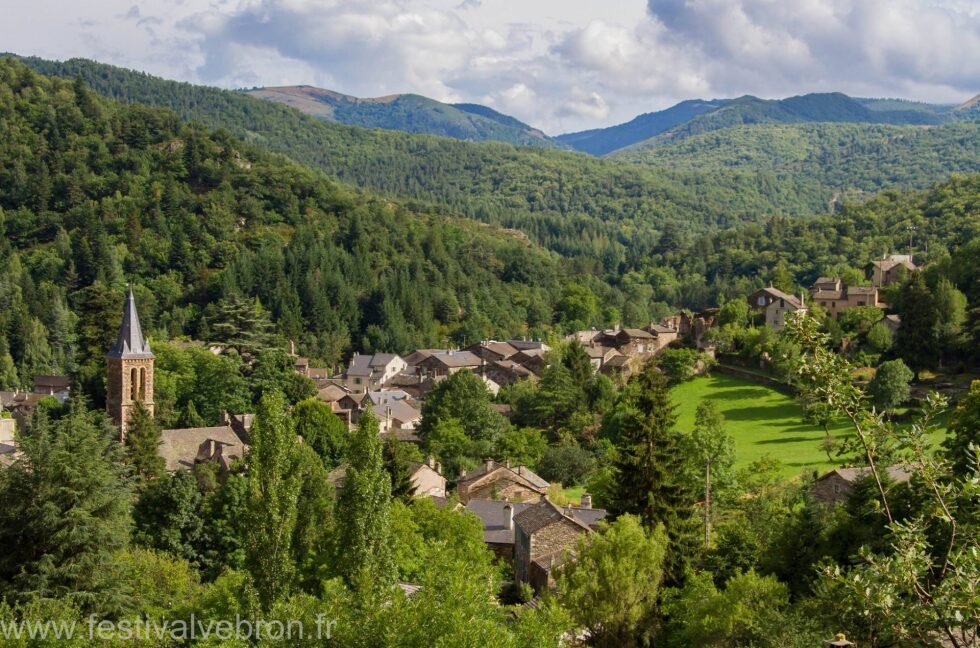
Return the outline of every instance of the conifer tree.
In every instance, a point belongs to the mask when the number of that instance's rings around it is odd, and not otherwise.
[[[284,399],[280,393],[265,394],[260,402],[252,431],[252,445],[248,457],[248,492],[247,501],[248,535],[246,539],[246,563],[254,581],[262,608],[266,611],[289,594],[296,574],[296,566],[293,558],[292,544],[302,483],[302,473],[298,470],[297,438],[289,423]]]
[[[639,516],[647,528],[653,529],[662,523],[670,540],[666,566],[669,582],[678,583],[696,546],[696,522],[693,517],[696,498],[688,480],[683,436],[675,429],[677,414],[671,401],[667,379],[651,362],[629,382],[612,414],[611,427],[617,451],[614,463],[614,483],[609,509],[613,515],[633,514]]]
[[[407,501],[412,498],[414,487],[411,480],[411,470],[408,459],[400,441],[395,436],[389,436],[385,441],[383,447],[383,458],[385,469],[388,473],[391,480],[391,496]]]
[[[383,464],[378,419],[370,407],[360,418],[352,436],[348,454],[349,460],[344,488],[338,503],[337,518],[337,568],[347,584],[356,591],[364,594],[379,593],[394,583],[395,571],[390,524],[391,496],[391,481]]]
[[[127,462],[132,468],[137,478],[144,484],[158,478],[163,474],[165,467],[165,461],[159,453],[159,447],[162,443],[160,427],[149,412],[138,400],[132,410],[125,439]]]
[[[901,322],[894,343],[894,350],[914,372],[914,379],[918,381],[920,371],[934,365],[938,355],[938,333],[937,326],[938,318],[932,295],[920,272],[914,272],[902,288],[900,301],[902,305]]]
[[[0,547],[0,590],[13,599],[67,599],[86,614],[112,615],[125,610],[129,603],[123,579],[118,571],[116,553],[127,545],[130,528],[129,504],[131,493],[123,473],[116,445],[102,416],[88,411],[80,398],[71,400],[66,418],[51,424],[42,408],[36,415],[28,432],[21,437],[22,458],[7,469],[0,471]]]

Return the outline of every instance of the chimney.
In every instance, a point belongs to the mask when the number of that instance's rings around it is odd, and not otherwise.
[[[505,462],[505,467],[509,469],[511,468],[511,463],[509,459],[508,458]]]
[[[221,413],[220,422],[223,425],[230,425],[230,418],[227,410],[223,409]]]
[[[429,455],[426,462],[429,467],[431,468],[435,468],[436,464],[435,460],[433,455]]]
[[[513,509],[510,503],[506,503],[503,508],[502,519],[502,526],[508,530],[513,529]]]
[[[459,472],[458,479],[463,479],[465,478],[467,474],[467,470],[462,468]]]
[[[570,503],[565,505],[565,507],[563,512],[566,517],[572,518],[574,517],[574,513],[571,505]]]
[[[581,497],[580,506],[585,509],[592,509],[592,500],[591,495],[587,493],[583,493]]]
[[[488,457],[485,461],[485,470],[489,472],[492,468],[493,464],[493,460],[489,458]]]
[[[294,340],[290,340],[290,354],[291,356],[295,356],[295,344]]]

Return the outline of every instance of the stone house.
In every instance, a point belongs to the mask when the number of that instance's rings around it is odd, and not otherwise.
[[[411,472],[411,481],[413,485],[413,494],[420,497],[426,496],[444,498],[446,494],[446,479],[441,472],[441,466],[430,456],[425,463],[412,462],[410,466]]]
[[[885,255],[880,259],[871,262],[868,267],[870,273],[873,286],[880,288],[889,285],[898,281],[909,272],[915,271],[917,267],[913,262],[911,255],[892,254],[890,255]]]
[[[517,502],[536,501],[545,495],[550,484],[525,466],[512,466],[489,459],[474,470],[461,473],[457,481],[457,492],[461,503],[466,504],[473,499],[496,499]]]
[[[537,348],[529,348],[521,350],[516,354],[512,356],[509,360],[525,368],[537,377],[541,376],[547,364],[546,357],[547,349]]]
[[[56,397],[59,401],[64,402],[69,397],[71,386],[71,380],[68,376],[45,375],[36,375],[34,378],[34,393],[43,394]]]
[[[192,469],[197,463],[214,462],[218,464],[220,476],[226,476],[233,463],[243,458],[249,448],[229,424],[209,427],[162,430],[161,435],[162,442],[158,452],[166,461],[166,471],[173,472]]]
[[[370,355],[355,354],[352,358],[349,365],[342,377],[344,387],[351,393],[360,394],[381,389],[385,386],[398,374],[407,369],[407,363],[396,354],[386,353]]]
[[[540,593],[554,586],[555,569],[573,559],[579,537],[593,532],[593,527],[579,516],[574,508],[560,508],[545,497],[514,516],[515,535],[514,544],[514,575],[517,582],[530,584],[536,593]]]
[[[775,330],[780,330],[785,327],[786,315],[792,313],[803,313],[808,310],[801,298],[795,297],[771,286],[759,290],[749,296],[749,303],[754,310],[763,312],[766,325]]]
[[[664,323],[651,323],[646,329],[653,335],[656,342],[655,353],[660,352],[673,342],[679,338],[679,329],[668,324]]]
[[[846,502],[852,492],[855,482],[870,475],[871,471],[869,467],[855,467],[853,468],[839,468],[826,473],[815,481],[812,487],[812,491],[816,500],[829,505],[840,504]],[[901,465],[892,465],[884,469],[892,483],[903,483],[908,482],[912,474],[907,466]]]
[[[480,367],[479,374],[486,380],[490,381],[499,386],[506,386],[527,379],[533,379],[538,378],[531,370],[516,362],[510,359],[489,362],[485,365]]]
[[[614,357],[624,357],[618,350],[612,347],[597,345],[590,343],[584,347],[595,372],[600,372],[607,363]]]
[[[516,529],[513,518],[535,504],[530,502],[509,502],[501,500],[486,500],[474,499],[467,503],[465,509],[480,518],[484,531],[484,540],[490,550],[499,558],[509,563],[514,562]],[[591,509],[591,496],[583,495],[582,506],[570,508],[576,517],[594,529],[598,522],[607,516],[607,511],[600,509]]]
[[[604,331],[592,339],[598,345],[615,348],[619,353],[630,358],[645,357],[651,355],[656,352],[657,348],[656,336],[648,330],[635,328],[616,328]]]
[[[811,289],[811,295],[812,301],[826,309],[830,315],[836,318],[840,313],[851,308],[870,306],[878,308],[882,308],[879,298],[879,289],[874,286],[844,286],[839,278],[832,278],[820,277]]]
[[[437,351],[430,354],[415,365],[417,373],[422,376],[433,379],[446,377],[464,369],[475,370],[485,363],[486,361],[470,351],[466,351],[449,349],[444,351]]]
[[[489,362],[493,362],[505,360],[516,354],[519,350],[508,342],[504,342],[489,340],[483,340],[464,349]]]

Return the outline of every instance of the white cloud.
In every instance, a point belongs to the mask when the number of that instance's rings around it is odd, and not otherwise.
[[[980,4],[973,0],[620,0],[599,3],[594,0],[178,0],[98,0],[69,4],[60,0],[8,1],[0,30],[4,49],[55,58],[85,56],[170,77],[228,87],[309,83],[364,97],[413,91],[445,101],[480,101],[553,133],[614,123],[686,98],[752,95],[778,97],[813,91],[840,90],[854,95],[899,96],[938,101],[961,101],[980,91]]]

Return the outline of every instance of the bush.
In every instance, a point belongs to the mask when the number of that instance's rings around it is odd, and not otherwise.
[[[592,470],[594,464],[592,456],[589,452],[577,446],[569,445],[549,447],[544,453],[537,467],[539,475],[549,481],[567,486],[576,485],[583,483]]]

